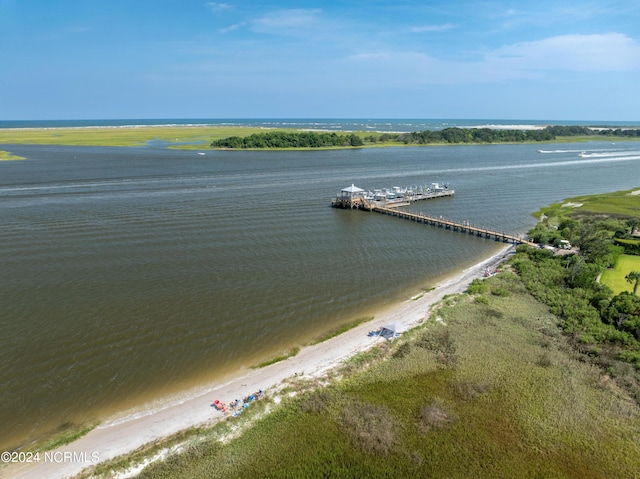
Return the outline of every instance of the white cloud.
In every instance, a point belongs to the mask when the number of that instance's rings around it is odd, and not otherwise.
[[[283,34],[301,34],[307,32],[309,28],[316,28],[319,23],[319,16],[322,10],[316,9],[289,9],[274,11],[252,21],[253,30],[260,33]]]
[[[409,28],[410,33],[419,33],[438,32],[442,32],[450,30],[456,27],[450,23],[439,25],[427,25]]]
[[[219,13],[230,9],[233,7],[229,4],[225,3],[212,2],[208,2],[204,4],[214,13]]]
[[[226,3],[214,2],[208,2],[203,5],[206,7],[213,13],[217,15],[232,9],[233,8],[230,4]]]
[[[228,33],[235,30],[246,24],[243,22],[241,23],[233,24],[227,27],[220,29],[219,32],[225,34],[223,33]]]
[[[420,85],[441,85],[484,84],[527,79],[545,81],[553,78],[560,79],[571,74],[583,74],[589,72],[624,72],[640,70],[640,42],[621,33],[586,35],[563,35],[530,42],[524,42],[503,46],[487,53],[473,61],[466,62],[445,58],[440,58],[421,52],[386,50],[363,52],[349,56],[347,60],[348,70],[381,85],[393,84],[399,87],[408,87]]]
[[[640,43],[636,40],[620,33],[586,35],[574,34],[557,36],[535,41],[518,43],[498,48],[486,56],[484,63],[499,68],[526,71],[539,70],[537,71],[557,70],[585,72],[628,71],[640,69]]]

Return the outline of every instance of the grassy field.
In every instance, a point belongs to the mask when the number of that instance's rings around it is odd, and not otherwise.
[[[16,155],[13,155],[6,151],[2,150],[0,150],[0,161],[22,160],[26,158],[24,158]]]
[[[581,196],[564,200],[562,203],[556,203],[542,209],[534,215],[539,217],[543,214],[551,218],[560,218],[572,214],[601,214],[614,215],[628,217],[640,217],[640,194],[631,194],[640,190],[640,187],[633,190],[627,190],[597,195]]]
[[[175,145],[182,148],[209,148],[210,143],[214,140],[231,136],[243,136],[266,131],[260,128],[215,126],[217,127],[160,126],[156,127],[87,128],[51,128],[29,129],[0,129],[0,144],[50,144],[88,146],[137,146],[142,145],[151,140],[161,140],[173,143],[199,143],[188,145]]]
[[[304,382],[292,383],[280,404],[268,404],[272,411],[245,425],[243,433],[234,432],[233,419],[218,425],[218,432],[201,432],[186,450],[146,469],[140,478],[267,478],[362,477],[373,478],[406,477],[455,478],[484,477],[509,478],[632,478],[640,471],[640,408],[609,376],[575,353],[557,327],[557,319],[528,295],[516,276],[507,272],[486,280],[488,287],[475,289],[483,293],[448,297],[433,319],[397,340],[351,359],[330,385],[319,388]]]
[[[630,255],[621,255],[618,259],[613,269],[606,270],[602,273],[601,282],[609,287],[613,290],[614,294],[618,294],[625,291],[632,293],[633,291],[633,284],[627,282],[625,278],[628,273],[632,271],[640,271],[640,256]]]
[[[196,150],[207,149],[212,141],[232,136],[244,137],[252,134],[266,132],[263,128],[235,126],[142,126],[144,127],[67,128],[0,129],[0,144],[50,144],[76,146],[138,146],[143,145],[152,140],[161,140],[171,143],[170,148]],[[617,141],[621,138],[595,137],[561,137],[552,142]],[[385,142],[381,143],[367,144],[366,147],[415,146],[396,142]],[[372,135],[371,131],[355,131],[354,133],[362,138]],[[435,143],[428,145],[417,146],[437,146],[450,145],[447,143]],[[279,129],[279,131],[299,131],[294,129]]]

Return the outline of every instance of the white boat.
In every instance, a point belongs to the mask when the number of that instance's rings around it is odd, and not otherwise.
[[[406,190],[396,186],[395,185],[392,189],[393,193],[394,194],[396,198],[403,198]]]
[[[381,201],[385,199],[387,194],[380,189],[375,189],[374,192],[374,199],[377,201]]]

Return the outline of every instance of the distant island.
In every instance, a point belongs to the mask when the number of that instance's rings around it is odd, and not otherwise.
[[[627,129],[597,128],[578,126],[548,126],[540,129],[502,129],[480,128],[463,128],[453,127],[440,130],[403,133],[379,133],[363,135],[354,133],[343,134],[308,131],[285,131],[279,130],[256,133],[245,136],[231,136],[211,142],[211,148],[236,149],[302,148],[358,147],[388,144],[418,145],[437,144],[521,143],[526,142],[544,142],[553,141],[560,137],[615,137],[627,139],[640,139],[640,129]]]
[[[640,128],[619,126],[504,125],[464,126],[410,132],[363,130],[347,130],[329,131],[321,129],[324,124],[305,124],[304,128],[291,128],[282,123],[272,128],[252,124],[240,125],[187,125],[171,123],[154,125],[62,126],[0,128],[0,144],[19,145],[118,146],[144,146],[152,142],[157,146],[164,146],[171,149],[200,150],[207,148],[234,150],[245,149],[300,149],[345,148],[473,144],[525,143],[542,142],[624,141],[640,140]],[[18,159],[8,151],[0,155],[0,159]]]

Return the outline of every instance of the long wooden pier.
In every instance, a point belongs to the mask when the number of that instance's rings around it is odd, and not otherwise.
[[[391,207],[374,202],[369,202],[363,205],[364,209],[397,217],[450,230],[486,238],[490,238],[496,241],[502,241],[506,243],[521,244],[525,244],[536,247],[536,244],[513,234],[491,230],[483,227],[473,226],[467,222],[461,223],[425,215],[421,213],[413,213],[398,209],[399,206],[405,206],[402,204],[396,204]]]
[[[435,188],[419,198],[415,198],[411,196],[393,201],[385,200],[378,201],[366,196],[363,189],[359,188],[353,185],[344,189],[332,202],[332,207],[366,210],[385,214],[454,231],[485,238],[489,238],[507,243],[522,244],[536,247],[537,245],[517,235],[472,225],[468,222],[459,223],[454,221],[428,216],[421,213],[412,213],[399,208],[403,206],[409,206],[412,202],[422,199],[432,199],[454,195],[454,190],[449,190],[448,186]]]

